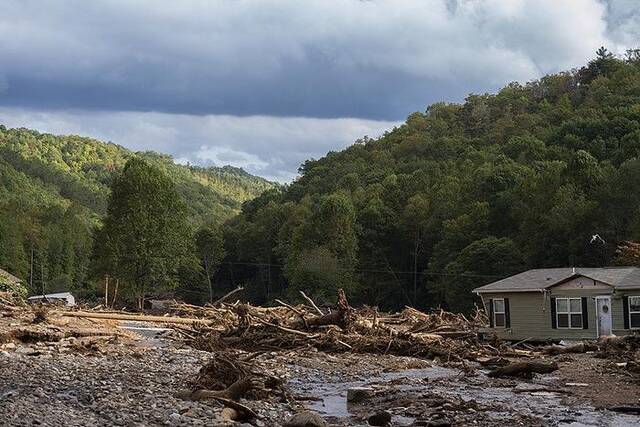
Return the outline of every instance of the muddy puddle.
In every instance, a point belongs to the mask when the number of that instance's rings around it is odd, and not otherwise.
[[[459,402],[457,410],[477,413],[471,418],[481,420],[481,424],[511,425],[516,419],[527,424],[562,426],[639,426],[640,417],[598,410],[586,403],[576,402],[561,394],[547,391],[536,391],[551,385],[559,379],[550,376],[529,382],[521,381],[509,381],[496,384],[483,373],[468,377],[458,370],[435,366],[430,368],[412,369],[395,372],[376,373],[366,378],[346,378],[342,375],[333,373],[329,374],[316,370],[304,372],[289,381],[290,387],[296,392],[311,398],[306,406],[343,425],[366,425],[366,416],[380,410],[388,410],[392,415],[392,421],[394,426],[408,426],[419,420],[431,401],[438,399],[442,401]],[[353,387],[371,387],[374,391],[374,397],[361,404],[347,404],[347,390]]]

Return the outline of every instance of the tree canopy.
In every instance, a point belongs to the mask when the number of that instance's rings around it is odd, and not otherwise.
[[[176,190],[173,181],[156,167],[149,165],[145,160],[133,158],[127,162],[122,173],[114,179],[104,224],[98,234],[95,249],[96,265],[101,267],[102,272],[120,279],[123,288],[136,298],[141,309],[145,295],[150,292],[157,294],[161,290],[173,287],[176,283],[179,268],[192,263],[192,232],[186,220],[186,205]]]
[[[81,296],[94,294],[95,281],[90,274],[90,257],[94,232],[99,227],[107,209],[111,185],[129,159],[137,157],[159,169],[174,182],[176,190],[186,202],[185,218],[195,227],[210,223],[219,224],[239,211],[242,203],[275,185],[261,178],[252,176],[240,169],[227,166],[223,168],[176,165],[169,156],[150,152],[134,153],[118,145],[77,136],[56,136],[25,129],[8,129],[0,124],[0,267],[33,284],[32,292],[72,291]]]
[[[322,299],[334,286],[345,286],[353,300],[386,308],[400,308],[405,304],[469,311],[473,306],[472,288],[527,268],[563,266],[603,266],[612,262],[617,242],[640,239],[640,66],[637,50],[631,50],[623,60],[601,48],[593,60],[580,69],[547,76],[525,84],[511,83],[495,94],[470,94],[462,104],[439,103],[410,115],[405,123],[377,139],[364,138],[346,149],[302,164],[299,178],[284,190],[266,193],[244,204],[241,214],[225,223],[226,262],[219,274],[221,280],[247,282],[262,299],[267,286],[281,291],[303,289]],[[590,242],[593,234],[599,234],[605,242]]]

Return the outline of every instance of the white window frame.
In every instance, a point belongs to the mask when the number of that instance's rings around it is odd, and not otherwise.
[[[640,311],[632,311],[631,309],[632,305],[631,300],[634,299],[640,299],[640,296],[636,295],[632,296],[628,296],[628,304],[629,328],[637,330],[640,329],[640,326],[633,327],[631,319],[631,315],[634,314],[640,314]]]
[[[494,328],[506,328],[506,307],[504,298],[499,298],[497,299],[492,299],[492,303],[493,307],[492,306],[493,316],[493,322]],[[496,320],[496,314],[502,314],[504,317],[504,322],[502,326],[498,326]],[[502,301],[503,311],[499,312],[496,311],[496,301]]]
[[[566,297],[562,298],[555,298],[556,310],[556,327],[559,329],[583,329],[583,324],[582,297]],[[566,314],[568,317],[568,326],[559,326],[559,314]],[[577,315],[578,313],[581,317],[581,322],[580,326],[572,326],[571,317],[573,315]],[[580,303],[580,311],[571,311],[571,300],[578,300]],[[558,308],[558,304],[559,300],[565,300],[567,303],[567,311],[560,312]]]

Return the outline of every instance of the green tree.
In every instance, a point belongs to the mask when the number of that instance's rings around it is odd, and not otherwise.
[[[471,296],[472,289],[488,282],[517,273],[522,270],[524,263],[522,255],[518,248],[513,241],[507,238],[497,238],[492,236],[475,241],[463,249],[453,261],[447,265],[444,271],[444,278],[440,284],[444,298],[445,307],[450,310],[460,312],[470,313],[473,308],[474,300]]]
[[[144,298],[147,292],[157,292],[174,286],[178,268],[193,261],[193,254],[191,244],[191,232],[186,221],[186,206],[178,194],[172,181],[157,168],[137,157],[128,161],[123,170],[122,174],[115,178],[111,187],[111,194],[96,254],[108,260],[105,272],[121,280],[121,286],[135,298],[139,309],[143,309]]]

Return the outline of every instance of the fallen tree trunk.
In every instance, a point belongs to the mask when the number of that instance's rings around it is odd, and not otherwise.
[[[558,365],[554,362],[538,361],[529,361],[525,362],[518,362],[510,364],[506,366],[497,368],[488,373],[488,376],[493,378],[515,376],[532,376],[533,373],[549,373],[558,369]]]
[[[499,357],[482,358],[478,358],[476,361],[482,366],[488,368],[494,369],[499,367],[503,367],[511,363],[507,358]]]
[[[215,323],[214,321],[202,319],[164,316],[138,315],[134,314],[111,313],[72,311],[62,311],[54,313],[59,315],[68,317],[89,318],[115,320],[144,321],[142,322],[163,323],[188,324],[198,323],[206,325],[210,325]]]
[[[231,297],[236,294],[240,292],[245,289],[244,288],[240,286],[235,289],[229,292],[211,304],[214,308],[218,306],[229,299]]]

